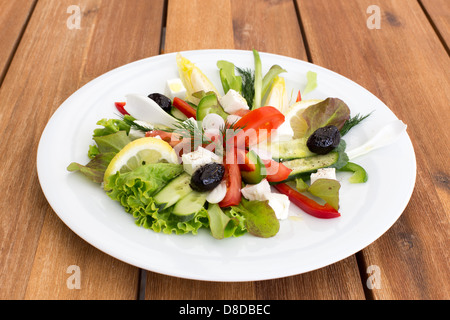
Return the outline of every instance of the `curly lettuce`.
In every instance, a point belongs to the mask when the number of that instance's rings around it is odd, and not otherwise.
[[[183,165],[166,163],[155,163],[141,166],[132,171],[125,173],[118,172],[110,177],[104,187],[107,193],[110,198],[117,201],[124,207],[125,211],[131,214],[135,219],[136,224],[145,228],[150,229],[156,232],[183,234],[188,233],[197,234],[199,229],[205,227],[209,227],[209,222],[206,209],[203,208],[196,213],[193,219],[184,222],[180,222],[173,218],[171,214],[173,207],[162,209],[156,204],[153,198],[164,186],[183,172]]]

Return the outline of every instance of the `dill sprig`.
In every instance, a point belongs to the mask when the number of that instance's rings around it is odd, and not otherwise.
[[[349,132],[351,128],[352,128],[357,125],[372,114],[373,111],[363,116],[362,117],[359,113],[345,122],[344,126],[340,129],[340,135],[343,136]]]
[[[132,128],[139,131],[146,132],[153,130],[153,128],[142,125],[135,121],[136,119],[135,120],[132,116],[126,115],[121,115],[121,120],[123,121]]]
[[[251,110],[255,93],[255,88],[254,84],[255,80],[255,75],[254,71],[248,68],[241,68],[236,66],[236,70],[239,72],[242,77],[242,96],[245,98]]]

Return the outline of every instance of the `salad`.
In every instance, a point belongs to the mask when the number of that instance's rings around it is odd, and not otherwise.
[[[258,237],[268,238],[276,235],[280,228],[280,220],[288,219],[290,206],[295,205],[314,217],[327,219],[340,217],[339,206],[340,183],[336,178],[337,172],[348,171],[353,173],[348,180],[352,183],[365,183],[369,177],[363,167],[349,160],[344,136],[371,114],[351,116],[349,107],[339,98],[331,97],[321,100],[302,100],[303,96],[317,87],[317,75],[313,72],[306,73],[307,85],[289,98],[283,74],[289,72],[278,65],[272,65],[265,75],[262,71],[262,62],[258,51],[253,50],[254,69],[241,68],[230,61],[217,60],[217,73],[223,88],[216,88],[206,75],[192,62],[178,53],[175,58],[180,77],[166,81],[166,92],[152,92],[147,95],[129,94],[124,102],[115,102],[113,106],[121,114],[116,118],[99,120],[93,134],[93,143],[86,152],[90,160],[85,164],[73,162],[66,168],[72,172],[80,172],[93,182],[99,184],[110,198],[120,203],[126,212],[132,215],[137,225],[158,232],[173,234],[197,234],[200,229],[208,229],[215,239],[238,237],[248,233]]]

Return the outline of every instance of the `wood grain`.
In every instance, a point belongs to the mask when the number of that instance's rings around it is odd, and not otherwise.
[[[381,288],[367,291],[368,296],[374,299],[449,299],[450,292],[448,256],[449,238],[449,189],[448,184],[449,170],[447,165],[449,156],[448,105],[450,98],[450,59],[418,3],[414,1],[335,1],[316,1],[298,0],[299,7],[313,62],[331,69],[354,80],[379,97],[391,108],[394,113],[408,125],[408,131],[415,149],[417,160],[417,182],[410,202],[401,217],[387,233],[362,252],[361,269],[365,270],[368,266],[378,266],[381,272]],[[370,5],[377,5],[382,11],[381,29],[370,29],[365,26],[369,15],[365,12]]]
[[[3,169],[0,174],[0,182],[7,186],[0,206],[1,222],[0,291],[2,299],[136,299],[138,292],[139,269],[118,261],[87,244],[62,223],[49,206],[43,195],[37,178],[35,157],[41,132],[52,114],[61,103],[84,83],[119,65],[159,53],[159,45],[162,23],[163,1],[151,1],[139,0],[127,1],[127,6],[121,6],[122,0],[87,0],[81,2],[81,29],[70,30],[66,27],[67,9],[73,1],[43,0],[38,2],[0,91],[0,98],[10,107],[0,110],[0,119],[8,124],[1,129],[4,138],[0,148]],[[81,271],[81,289],[68,289],[67,280],[71,275],[67,270],[70,265],[78,265]],[[136,9],[147,14],[135,16]]]
[[[228,28],[230,23],[224,20],[232,17],[233,29],[233,34],[224,31],[217,35],[216,43],[226,44],[223,48],[228,48],[231,43],[237,49],[250,50],[254,48],[260,51],[283,54],[302,59],[306,59],[306,54],[302,41],[302,37],[294,5],[291,1],[231,1],[231,7],[223,0],[216,9],[199,7],[194,8],[199,17],[192,17],[183,23],[184,27],[184,32],[170,25],[172,21],[178,21],[176,14],[183,11],[178,6],[184,7],[185,3],[181,1],[169,1],[169,14],[167,23],[166,48],[175,51],[209,48],[202,43],[198,43],[195,39],[207,38],[210,31],[196,26],[200,23],[195,19],[200,19],[206,15],[211,19],[219,21]],[[230,282],[218,282],[196,281],[176,278],[149,272],[147,276],[146,299],[214,299],[218,300],[229,299],[364,299],[364,294],[355,257],[351,257],[329,267],[302,275],[281,279],[266,281],[234,283]],[[194,41],[187,41],[191,35],[189,30],[195,30]]]
[[[167,18],[164,53],[186,50],[211,49],[221,48],[234,49],[231,5],[229,0],[211,0],[207,1],[195,0],[188,1],[182,0],[168,0],[168,7]]]
[[[1,42],[0,51],[0,84],[1,84],[5,75],[10,62],[20,41],[23,31],[26,27],[26,24],[37,0],[9,1],[11,0],[0,0],[0,6],[1,10],[0,15],[0,44]]]
[[[432,22],[438,34],[442,39],[446,46],[447,50],[449,50],[450,44],[450,2],[445,0],[420,0],[421,3]]]

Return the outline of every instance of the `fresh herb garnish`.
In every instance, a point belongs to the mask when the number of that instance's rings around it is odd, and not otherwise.
[[[359,113],[353,117],[352,117],[346,121],[342,128],[340,130],[340,135],[343,136],[350,131],[350,129],[357,125],[365,119],[372,114],[373,110],[372,112],[366,115],[362,116]]]
[[[236,70],[241,74],[242,78],[242,96],[244,97],[248,104],[250,109],[252,109],[252,104],[254,99],[255,91],[254,84],[255,80],[255,76],[254,71],[248,68],[241,68],[236,66]]]
[[[153,128],[147,127],[143,125],[142,125],[135,121],[136,119],[133,117],[129,115],[124,115],[123,117],[122,115],[122,120],[128,125],[132,128],[139,131],[146,132],[153,130]]]

